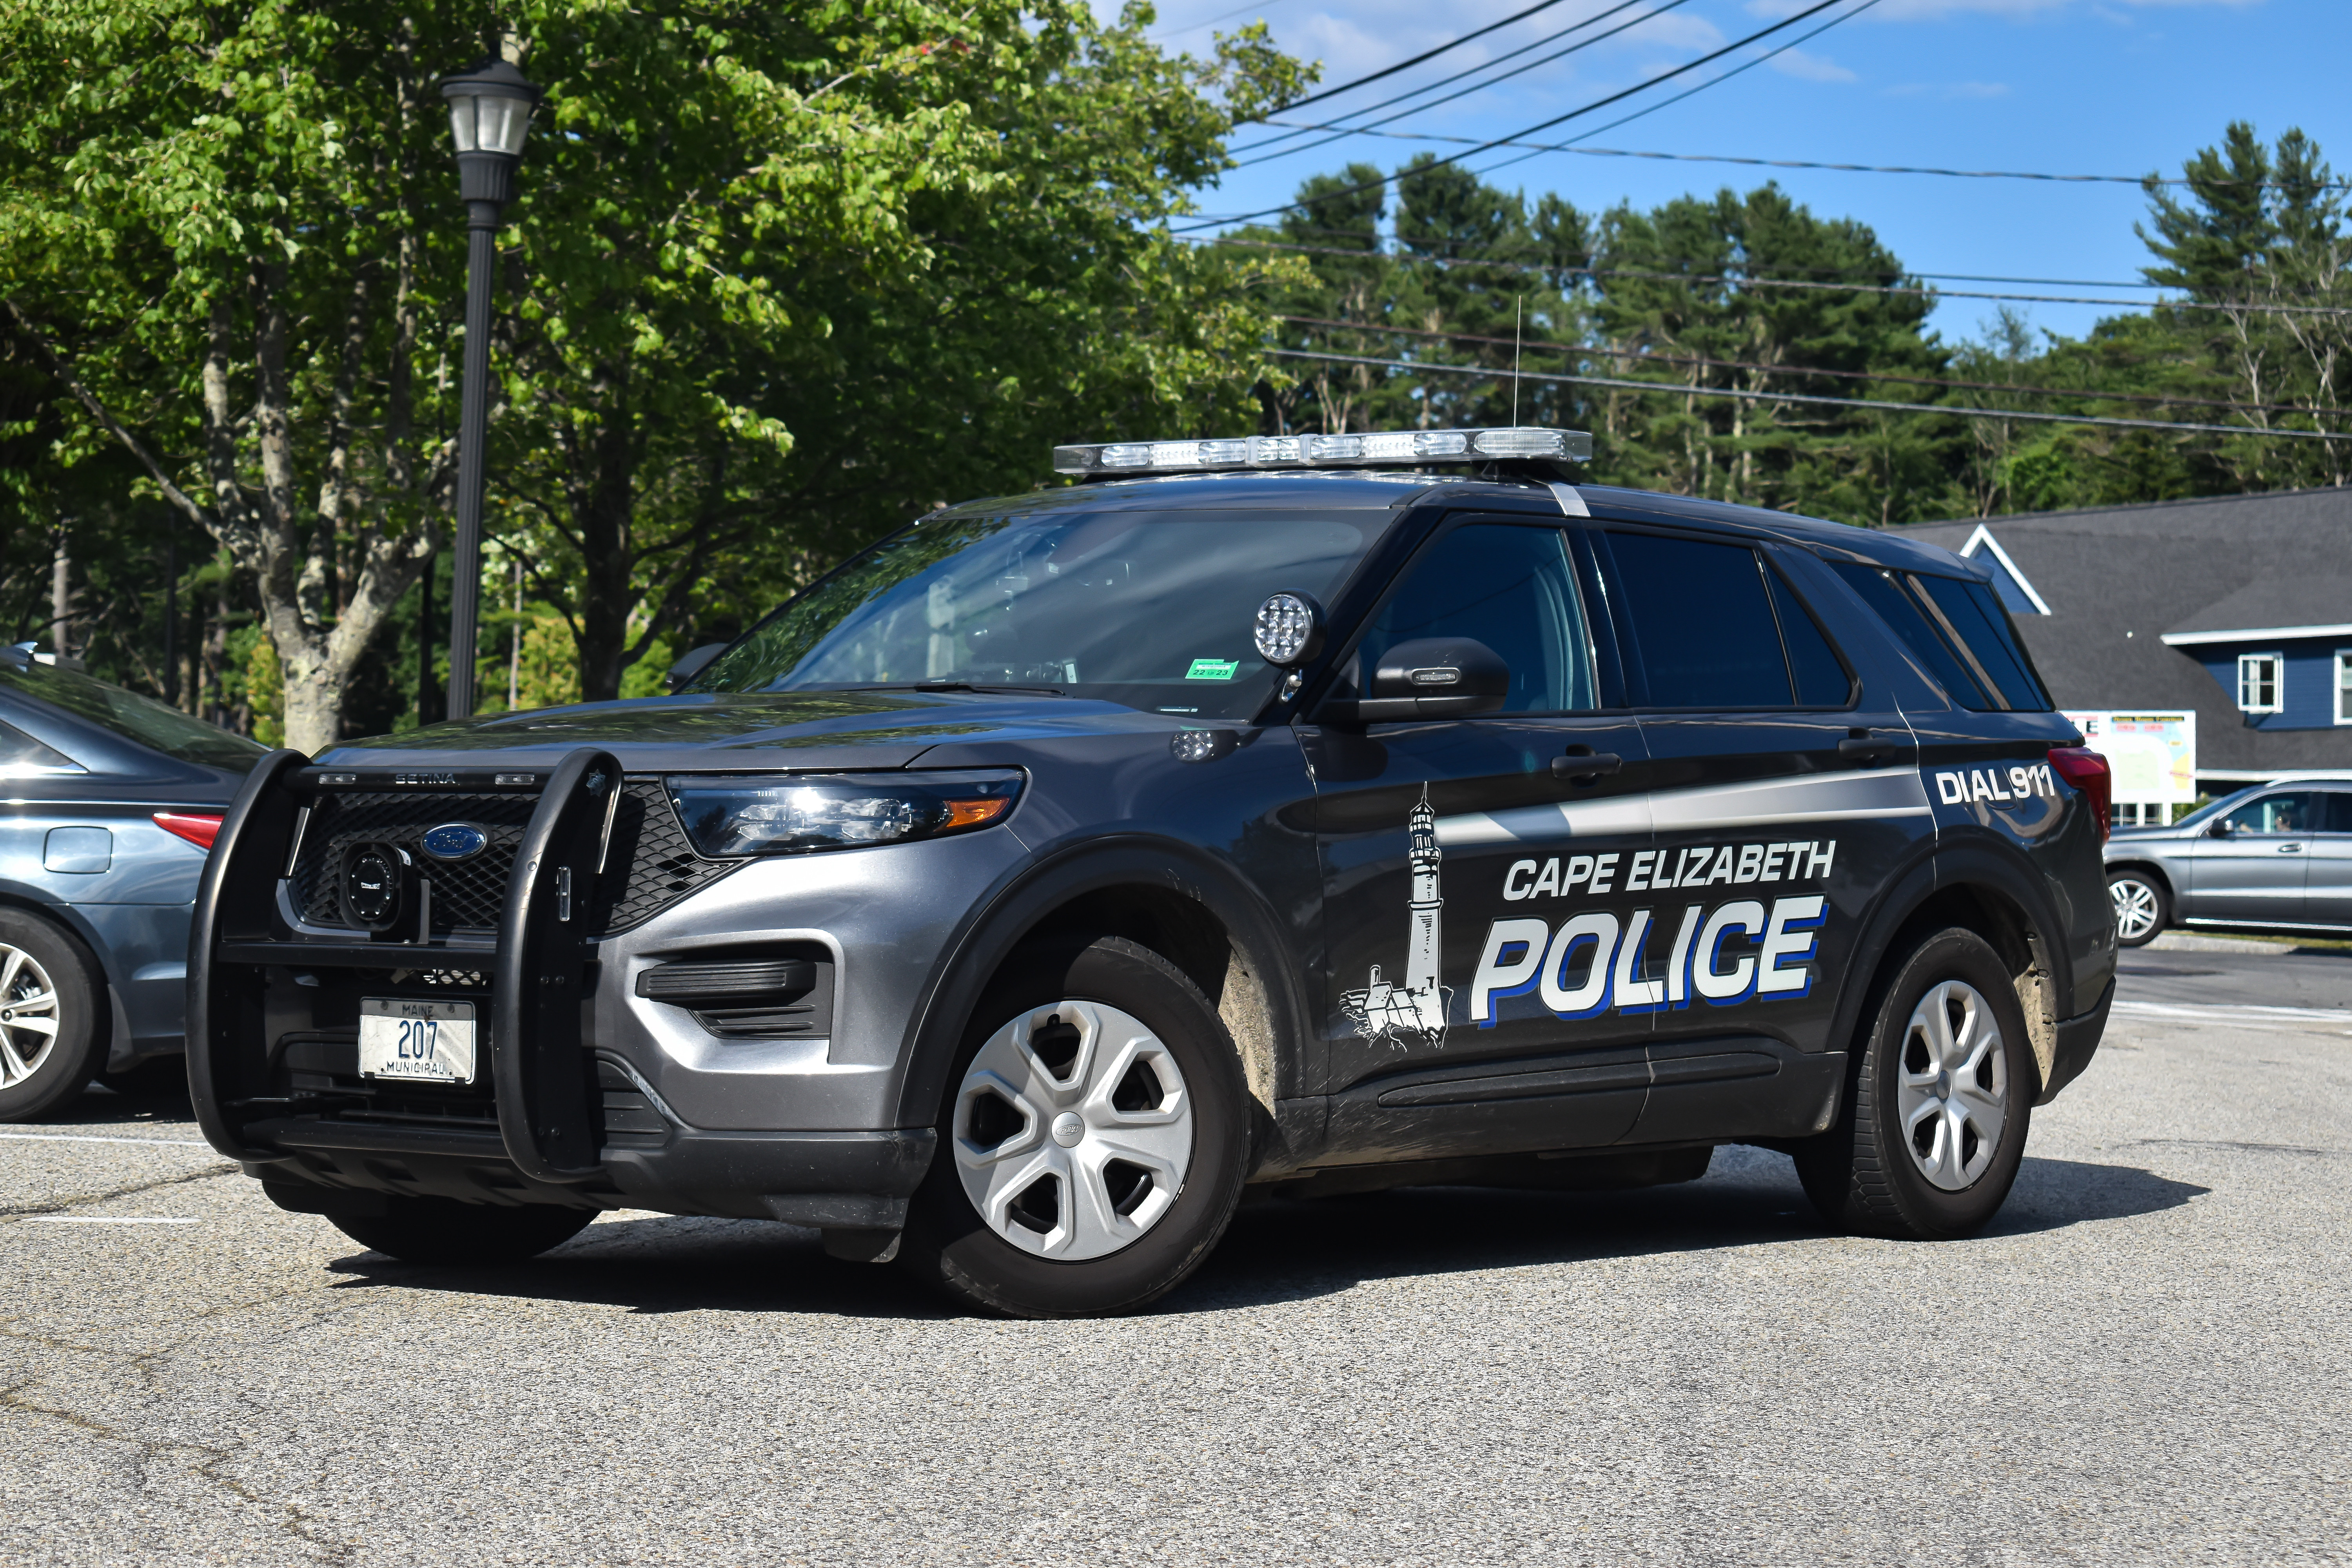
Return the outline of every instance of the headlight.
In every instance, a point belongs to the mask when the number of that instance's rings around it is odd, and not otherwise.
[[[671,776],[665,783],[687,832],[702,856],[714,858],[806,852],[932,838],[988,826],[1007,816],[1022,788],[1024,775],[1015,769],[781,776]]]

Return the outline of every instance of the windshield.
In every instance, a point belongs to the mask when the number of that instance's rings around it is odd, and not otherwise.
[[[34,662],[0,658],[0,686],[61,709],[73,716],[177,760],[237,773],[247,773],[268,748],[133,692],[79,673]]]
[[[1252,637],[1255,611],[1274,592],[1301,592],[1328,604],[1368,543],[1394,515],[1387,511],[1118,511],[1011,517],[949,516],[926,520],[876,545],[766,619],[688,687],[690,691],[793,691],[940,683],[1043,688],[1172,714],[1246,720],[1263,705],[1283,673],[1256,656]]]
[[[2263,785],[2249,785],[2213,800],[2187,814],[2169,826],[2176,828],[2199,825],[2243,800]]]

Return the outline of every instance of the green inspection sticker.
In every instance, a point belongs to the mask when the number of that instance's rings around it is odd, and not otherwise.
[[[1239,661],[1201,658],[1192,661],[1184,679],[1190,680],[1232,680],[1236,674]]]

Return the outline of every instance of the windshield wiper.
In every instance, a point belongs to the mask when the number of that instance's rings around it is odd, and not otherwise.
[[[960,680],[940,680],[863,686],[846,689],[860,691],[908,690],[920,692],[967,692],[982,694],[1008,693],[1030,693],[1061,698],[1069,695],[1066,691],[1055,687],[993,683],[979,684]]]

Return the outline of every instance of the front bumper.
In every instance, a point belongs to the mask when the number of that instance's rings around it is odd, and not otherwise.
[[[612,838],[619,768],[606,753],[581,750],[556,765],[526,806],[496,933],[436,931],[427,920],[396,936],[321,932],[290,916],[281,887],[302,849],[307,814],[337,782],[290,752],[264,760],[232,806],[195,903],[189,963],[190,1084],[197,1117],[210,1143],[263,1181],[280,1205],[320,1213],[361,1212],[388,1196],[434,1196],[483,1204],[542,1204],[775,1219],[839,1230],[895,1229],[932,1159],[931,1130],[830,1122],[712,1129],[665,1101],[658,1061],[639,1061],[597,1039],[598,993],[646,966],[590,936],[603,868],[628,864]],[[396,1083],[357,1075],[359,1001],[379,995],[473,1003],[478,1065],[473,1084]],[[392,777],[346,787],[381,789]]]

